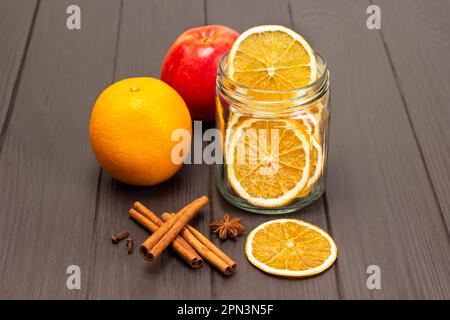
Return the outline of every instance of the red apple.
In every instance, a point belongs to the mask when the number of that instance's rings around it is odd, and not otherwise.
[[[175,89],[183,98],[189,109],[192,118],[198,120],[213,120],[215,113],[215,89],[217,72],[220,60],[224,53],[230,50],[234,42],[239,35],[237,32],[227,27],[218,25],[211,25],[194,28],[186,31],[178,37],[167,53],[162,65],[161,75],[161,79]]]

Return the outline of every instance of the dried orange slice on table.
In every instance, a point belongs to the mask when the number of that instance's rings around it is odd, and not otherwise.
[[[337,257],[337,247],[330,235],[320,228],[304,221],[295,219],[277,219],[262,224],[251,231],[247,238],[245,250],[247,258],[253,265],[261,270],[273,275],[289,277],[304,277],[316,275],[328,269],[335,261]]]

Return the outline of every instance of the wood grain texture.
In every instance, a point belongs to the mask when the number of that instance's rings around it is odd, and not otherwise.
[[[15,0],[6,0],[0,2],[0,48],[2,48],[0,56],[0,128],[3,128],[8,111],[12,107],[14,91],[18,84],[18,80],[25,53],[27,42],[30,36],[34,13],[36,9],[37,1],[33,1],[23,0],[19,1]],[[3,138],[4,137],[0,137],[0,145]]]
[[[263,273],[252,266],[245,257],[244,245],[246,236],[255,226],[278,217],[252,214],[238,209],[227,203],[213,185],[213,213],[214,219],[222,219],[225,213],[242,217],[242,221],[246,228],[246,233],[235,241],[220,242],[215,238],[217,244],[232,256],[238,263],[238,273],[229,279],[214,273],[213,283],[214,289],[214,297],[220,299],[335,299],[339,297],[335,270],[339,262],[324,274],[314,278],[298,280],[276,278]],[[252,26],[264,24],[279,24],[293,27],[289,15],[289,9],[287,1],[253,0],[240,1],[236,0],[231,1],[209,0],[207,4],[207,18],[209,24],[223,24],[231,27],[241,32]],[[315,224],[327,230],[327,222],[323,199],[319,199],[315,204],[297,213],[282,217],[298,218]]]
[[[343,298],[450,298],[450,246],[445,228],[417,145],[379,33],[366,28],[366,10],[369,4],[362,1],[293,0],[291,6],[296,28],[310,40],[313,47],[325,56],[331,71],[332,109],[327,196],[328,196],[330,222],[334,236],[340,248],[338,276]],[[366,286],[366,268],[373,263],[381,268],[382,290],[368,290]]]
[[[315,299],[450,298],[450,244],[448,235],[450,204],[447,195],[450,189],[448,107],[450,5],[444,0],[373,1],[382,8],[382,31],[370,31],[366,27],[368,1],[298,0],[170,0],[78,0],[82,13],[82,30],[69,32],[66,27],[66,7],[74,2],[67,0],[1,0],[0,5],[0,127],[8,117],[0,150],[0,253],[0,299],[108,299]],[[287,216],[309,221],[329,231],[339,247],[339,261],[327,272],[311,279],[291,280],[270,277],[251,266],[244,254],[245,237],[252,228],[275,217],[252,214],[236,209],[220,196],[214,185],[214,166],[186,165],[175,177],[157,187],[141,188],[121,184],[100,171],[89,147],[88,124],[91,108],[98,94],[113,81],[134,76],[159,76],[160,66],[165,53],[177,36],[188,28],[206,23],[229,25],[239,31],[259,24],[280,24],[291,26],[306,38],[327,60],[331,73],[331,127],[327,194],[308,208]],[[166,252],[154,263],[145,262],[138,254],[128,255],[124,242],[114,246],[110,239],[112,232],[127,228],[138,245],[149,234],[127,217],[127,210],[137,198],[157,213],[177,210],[193,199],[206,193],[213,202],[192,223],[239,263],[237,274],[227,279],[207,264],[198,270],[189,269],[174,253]],[[247,232],[235,241],[219,242],[207,229],[208,222],[223,217],[224,212],[241,217]],[[82,290],[68,290],[66,269],[71,263],[81,267]],[[373,264],[381,267],[381,290],[368,290],[366,268]],[[203,131],[211,127],[213,123],[203,123]]]
[[[421,148],[421,152],[425,162],[437,196],[441,206],[441,212],[446,222],[448,230],[450,230],[450,158],[450,93],[449,89],[450,75],[450,2],[442,0],[429,2],[418,0],[412,1],[375,1],[381,8],[383,17],[382,24],[382,36],[385,41],[395,73],[398,84],[402,93],[406,109]]]
[[[95,205],[98,170],[90,149],[88,135],[88,123],[91,107],[98,93],[111,79],[111,75],[118,11],[117,1],[103,0],[96,1],[82,0],[76,2],[82,7],[82,30],[70,32],[66,27],[66,8],[72,1],[48,0],[40,4],[13,111],[0,156],[0,181],[2,181],[0,227],[0,289],[0,298],[83,298],[86,291],[93,251],[91,239]],[[81,290],[68,290],[66,286],[66,268],[73,264],[81,267]]]
[[[175,212],[194,199],[204,194],[208,195],[210,188],[209,169],[207,165],[185,165],[179,173],[168,181],[156,186],[145,188],[127,186],[116,181],[106,174],[102,172],[95,231],[96,239],[96,258],[89,298],[192,299],[206,299],[211,297],[211,268],[207,265],[197,270],[191,269],[172,252],[166,251],[154,262],[146,262],[137,252],[129,257],[124,246],[111,246],[110,236],[113,231],[126,228],[130,231],[137,244],[141,244],[150,234],[128,218],[128,209],[134,201],[139,200],[155,213]],[[117,56],[116,80],[138,76],[151,76],[159,78],[160,67],[165,54],[177,37],[186,29],[204,24],[204,1],[124,1],[122,13]],[[198,229],[204,231],[209,221],[210,207],[206,207],[193,223]]]

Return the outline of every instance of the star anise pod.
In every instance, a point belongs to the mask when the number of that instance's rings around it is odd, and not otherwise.
[[[239,235],[243,233],[244,227],[240,222],[241,218],[232,218],[229,214],[225,214],[223,220],[217,220],[212,222],[209,227],[220,239],[225,240],[228,238],[235,238]]]

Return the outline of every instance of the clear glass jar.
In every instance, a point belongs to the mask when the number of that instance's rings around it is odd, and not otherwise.
[[[216,95],[216,126],[221,132],[221,162],[216,164],[216,185],[221,194],[235,206],[248,211],[266,214],[279,214],[293,212],[310,204],[321,196],[325,190],[326,178],[326,164],[328,145],[329,111],[329,72],[323,58],[317,54],[318,78],[308,86],[288,91],[267,91],[249,88],[238,84],[228,77],[228,54],[222,58],[218,73]]]

